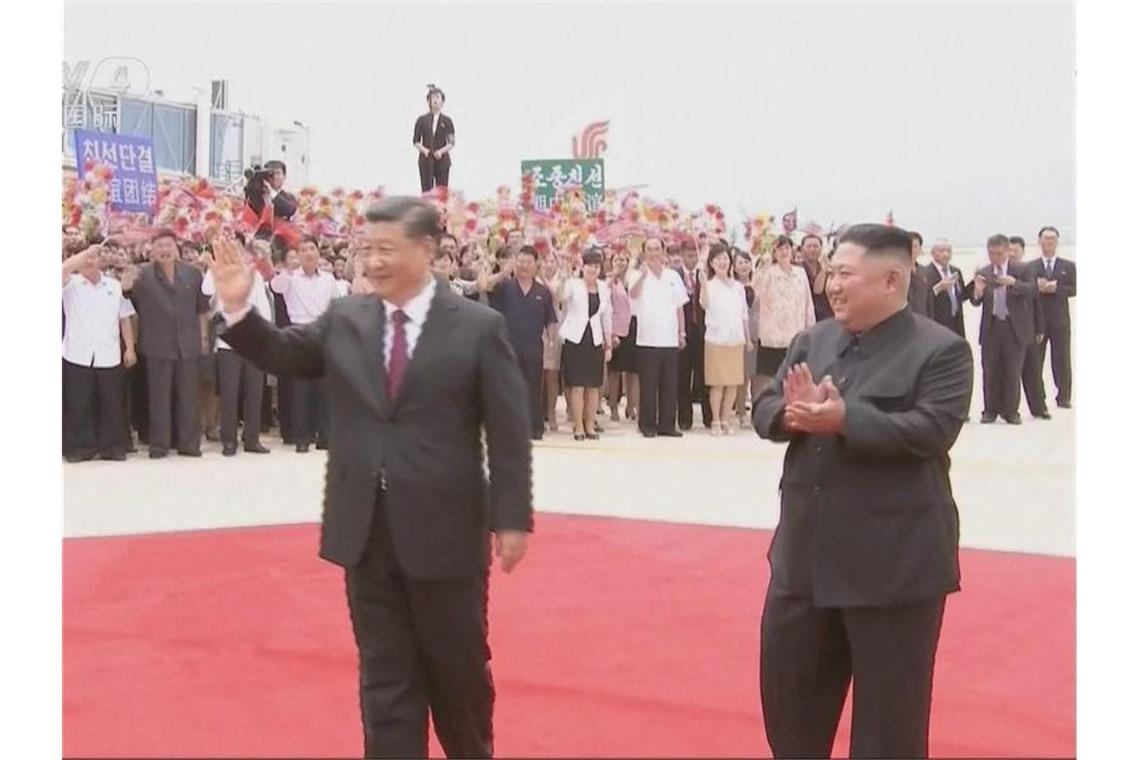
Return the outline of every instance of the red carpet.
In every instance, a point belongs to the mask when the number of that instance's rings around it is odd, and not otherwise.
[[[316,527],[303,526],[65,541],[64,550],[64,753],[69,756],[360,756],[361,742],[355,687],[355,658],[340,571],[316,558]],[[768,754],[759,712],[757,651],[769,532],[619,520],[540,515],[530,555],[515,575],[493,574],[491,621],[498,700],[496,749],[500,756],[764,756]],[[1074,560],[967,550],[963,555],[964,591],[949,600],[936,677],[931,752],[943,756],[1075,756],[1075,564]],[[846,756],[847,719],[836,743],[836,754]]]

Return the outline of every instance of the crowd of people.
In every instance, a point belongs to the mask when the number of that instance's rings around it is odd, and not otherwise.
[[[630,237],[574,254],[557,250],[545,236],[529,240],[520,228],[499,237],[465,242],[445,231],[440,234],[433,267],[437,277],[459,295],[482,302],[504,314],[515,354],[528,383],[532,439],[569,427],[575,441],[597,440],[608,426],[633,422],[643,437],[679,437],[694,427],[695,407],[710,436],[729,436],[750,427],[750,402],[775,375],[794,336],[831,315],[827,284],[848,274],[833,267],[824,235],[779,236],[769,251],[756,255],[708,234]],[[272,430],[299,453],[327,447],[328,416],[321,379],[271,378],[226,346],[209,266],[211,240],[191,244],[169,229],[156,230],[145,242],[85,237],[77,227],[63,228],[63,346],[64,456],[72,463],[96,458],[122,460],[142,443],[152,458],[201,455],[201,438],[221,442],[223,455],[270,452],[262,438]],[[951,243],[939,239],[930,247],[931,264],[922,267],[923,236],[912,231],[914,265],[908,300],[911,309],[964,336],[963,310],[968,302],[982,309],[983,424],[1000,418],[1018,425],[1022,386],[1034,417],[1049,419],[1043,380],[1045,348],[1050,347],[1058,407],[1071,405],[1069,300],[1077,292],[1075,263],[1055,256],[1060,234],[1046,226],[1037,237],[1042,257],[1024,263],[1025,240],[995,235],[987,243],[991,264],[968,278],[953,264]],[[247,240],[238,234],[257,277],[249,305],[278,326],[313,323],[335,299],[372,290],[357,259],[362,252],[356,240],[254,234]]]

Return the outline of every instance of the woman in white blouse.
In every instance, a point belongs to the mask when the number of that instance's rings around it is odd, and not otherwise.
[[[599,279],[602,267],[602,252],[591,248],[582,257],[581,276],[572,276],[564,279],[559,288],[559,298],[563,307],[563,318],[559,333],[564,340],[563,355],[563,375],[569,409],[570,422],[573,426],[575,440],[598,439],[595,423],[603,380],[605,363],[612,358],[612,309],[609,289],[605,282]]]
[[[704,365],[705,383],[709,388],[712,417],[711,433],[715,436],[732,433],[735,428],[727,424],[733,413],[737,387],[743,384],[745,377],[744,358],[748,332],[748,311],[744,286],[731,275],[732,259],[725,245],[717,243],[710,247],[706,268],[700,270],[700,303],[705,312],[705,358]]]
[[[758,325],[757,374],[764,385],[775,376],[784,359],[788,347],[795,336],[815,323],[816,319],[810,284],[805,269],[792,263],[793,243],[788,236],[779,236],[773,254],[774,263],[761,263],[753,282],[755,294],[754,306],[758,311]]]

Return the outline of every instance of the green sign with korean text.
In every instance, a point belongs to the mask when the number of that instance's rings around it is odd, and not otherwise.
[[[604,161],[600,159],[564,159],[560,160],[522,160],[522,174],[532,177],[533,183],[535,209],[541,211],[549,210],[562,188],[569,186],[577,187],[583,192],[589,212],[596,211],[603,203],[605,190],[604,173]]]

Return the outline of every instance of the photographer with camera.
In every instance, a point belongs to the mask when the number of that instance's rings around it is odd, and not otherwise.
[[[256,164],[244,173],[247,181],[244,191],[246,206],[242,221],[254,230],[254,237],[269,239],[275,234],[293,238],[297,237],[290,222],[298,209],[298,202],[292,194],[283,189],[287,172],[284,162],[272,159],[263,166]],[[298,241],[290,239],[291,246],[295,246]]]

